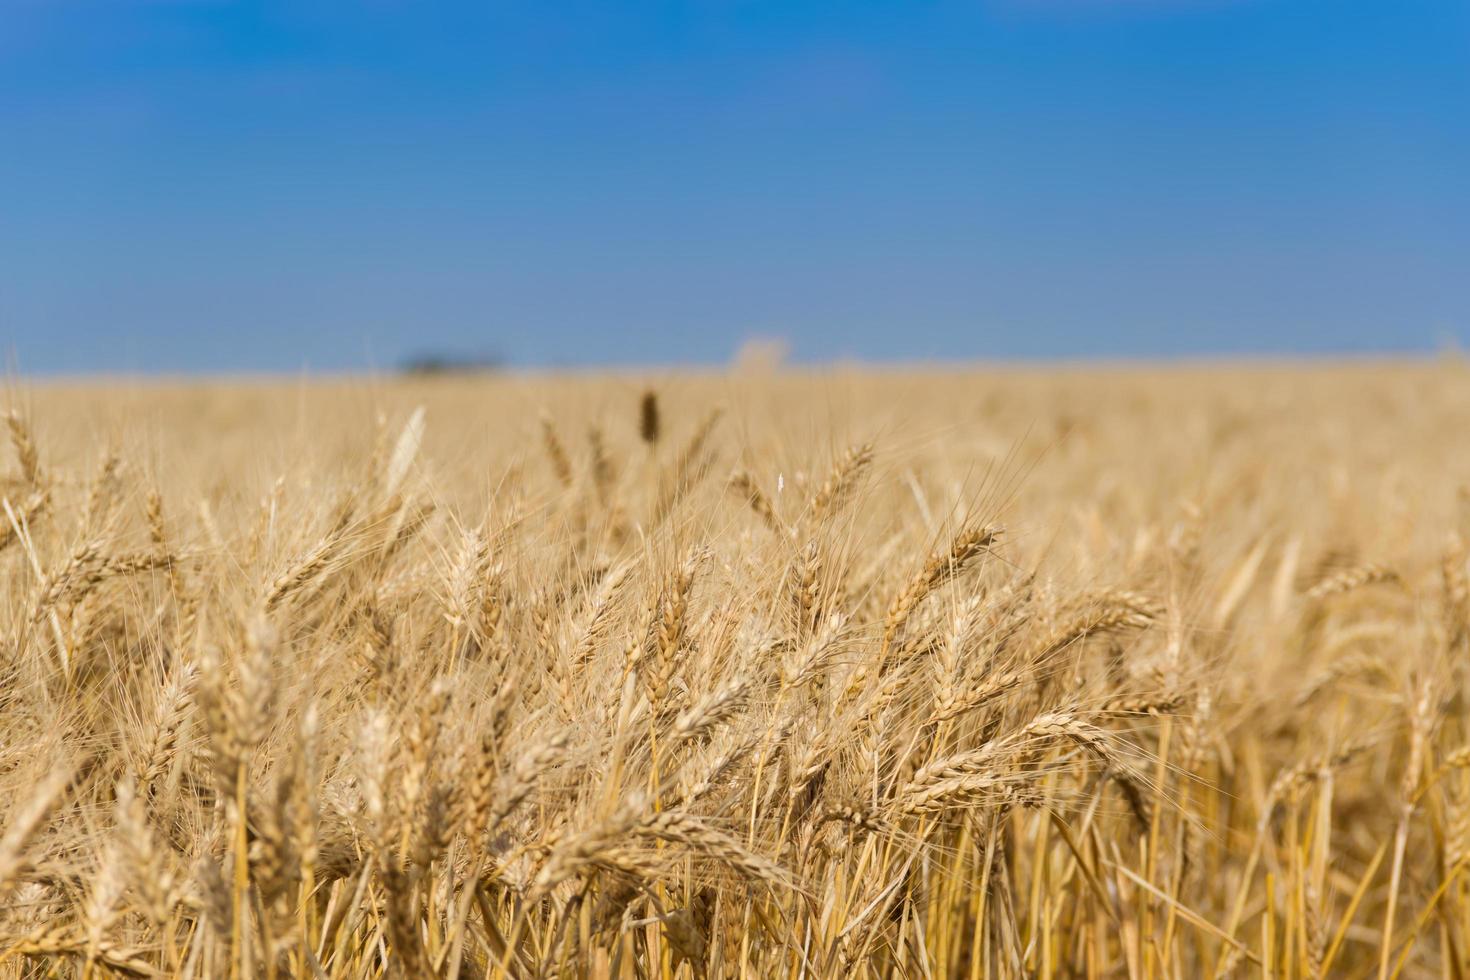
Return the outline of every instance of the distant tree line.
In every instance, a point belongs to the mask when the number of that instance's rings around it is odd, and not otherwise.
[[[500,370],[504,365],[503,359],[495,355],[464,355],[436,352],[428,352],[407,357],[400,361],[398,368],[400,373],[419,376],[488,373]]]

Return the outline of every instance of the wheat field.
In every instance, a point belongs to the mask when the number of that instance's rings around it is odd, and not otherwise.
[[[255,977],[1463,977],[1470,968],[1470,629],[1469,366],[1451,359],[1422,363],[786,372],[294,381],[9,383],[9,449],[0,477],[0,977]]]

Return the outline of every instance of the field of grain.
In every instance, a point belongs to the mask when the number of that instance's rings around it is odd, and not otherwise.
[[[1470,529],[1470,366],[1451,360],[1399,364],[701,374],[186,383],[8,383],[10,450],[0,476],[0,976],[377,977],[1463,977],[1470,968],[1470,590],[1465,566]]]

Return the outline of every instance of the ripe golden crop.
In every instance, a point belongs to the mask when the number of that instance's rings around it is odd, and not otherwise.
[[[1395,365],[562,377],[268,383],[35,385],[9,395],[11,455],[0,478],[0,976],[581,977],[1462,976],[1470,965],[1470,584],[1467,580],[1470,373],[1451,362]]]

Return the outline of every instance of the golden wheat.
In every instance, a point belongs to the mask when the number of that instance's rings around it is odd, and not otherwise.
[[[312,382],[283,398],[276,384],[34,385],[6,411],[11,456],[0,473],[0,976],[377,977],[928,977],[1463,976],[1470,971],[1470,684],[1464,514],[1470,455],[1455,452],[1470,414],[1470,370],[1451,363],[1338,367],[767,375]]]

